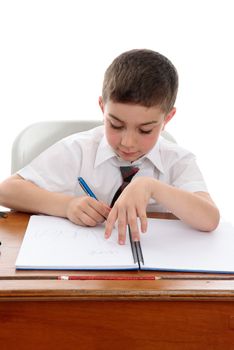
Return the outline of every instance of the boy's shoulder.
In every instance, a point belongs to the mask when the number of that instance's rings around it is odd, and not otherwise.
[[[74,145],[81,145],[86,144],[86,146],[94,144],[100,143],[104,135],[104,127],[102,124],[101,126],[95,127],[95,128],[73,134],[66,137],[62,140],[62,142],[69,146]]]
[[[161,159],[163,163],[171,166],[178,162],[183,160],[194,159],[195,155],[190,151],[174,142],[170,141],[166,139],[162,136],[160,136],[158,143],[159,150]]]

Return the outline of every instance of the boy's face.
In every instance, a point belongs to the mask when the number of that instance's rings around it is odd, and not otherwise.
[[[146,107],[139,105],[135,105],[123,103],[119,103],[110,101],[104,104],[101,96],[99,99],[99,104],[102,110],[104,117],[105,131],[107,140],[110,145],[118,156],[124,160],[132,162],[138,159],[150,151],[156,143],[162,130],[163,130],[168,121],[172,118],[176,111],[174,107],[167,115],[158,107]]]

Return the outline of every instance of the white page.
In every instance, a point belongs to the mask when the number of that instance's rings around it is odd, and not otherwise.
[[[19,254],[16,261],[16,268],[21,269],[114,269],[135,269],[139,266],[134,263],[130,244],[128,240],[125,245],[119,245],[117,239],[117,231],[115,228],[112,235],[108,240],[104,238],[104,225],[100,225],[92,228],[88,227],[83,227],[76,225],[65,219],[56,217],[48,216],[38,215],[36,216],[31,216]]]
[[[217,272],[234,272],[234,227],[229,223],[222,222],[214,232],[202,232],[192,229],[182,222],[177,220],[148,219],[148,232],[141,235],[141,243],[144,259],[144,264],[143,269],[151,269],[176,271]]]

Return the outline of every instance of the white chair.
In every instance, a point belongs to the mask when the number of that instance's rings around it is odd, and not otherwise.
[[[27,164],[38,155],[47,148],[66,136],[79,132],[88,130],[95,127],[104,124],[100,121],[88,120],[89,121],[82,120],[72,121],[71,119],[67,121],[49,121],[39,122],[29,125],[26,129],[22,130],[15,140],[12,147],[11,168],[11,173],[13,174]],[[162,136],[171,141],[175,143],[175,139],[167,132],[163,130]]]

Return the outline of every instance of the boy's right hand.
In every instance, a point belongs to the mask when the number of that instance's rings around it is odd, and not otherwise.
[[[85,226],[95,226],[100,223],[104,222],[108,215],[111,209],[106,204],[91,197],[87,196],[72,198],[67,207],[66,214],[68,219],[74,223],[78,225]]]

